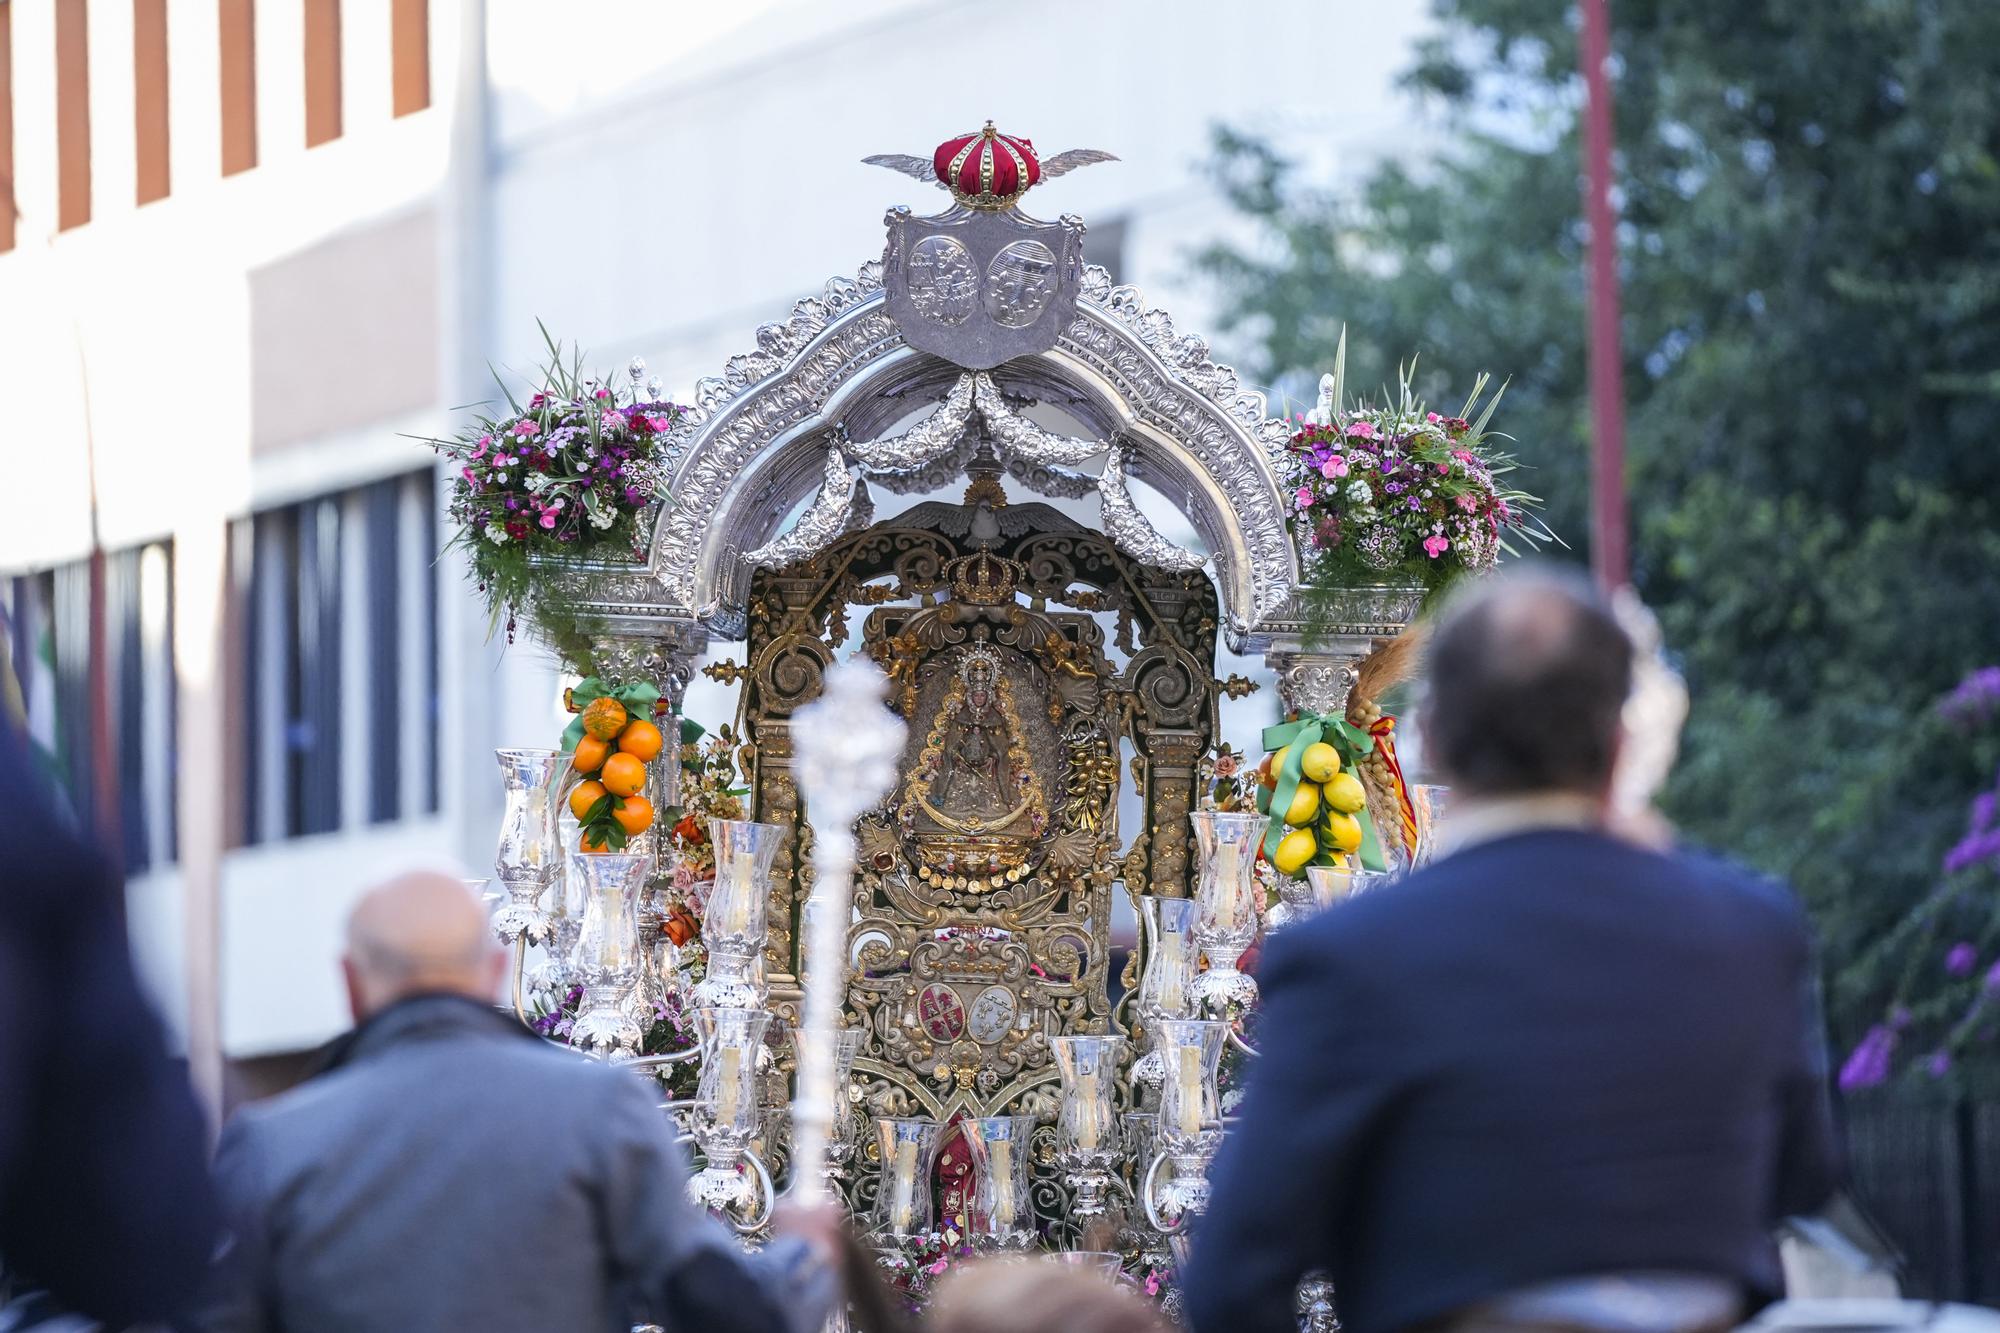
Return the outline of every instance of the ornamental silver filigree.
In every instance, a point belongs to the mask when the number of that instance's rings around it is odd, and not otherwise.
[[[1106,452],[1111,446],[1109,441],[1074,438],[1049,431],[1011,410],[990,376],[983,373],[975,376],[975,404],[997,447],[1010,461],[1017,460],[1033,465],[1074,467]]]
[[[825,459],[821,490],[811,505],[786,534],[741,556],[748,565],[778,568],[813,554],[844,533],[872,521],[872,506],[865,489],[848,471],[847,461],[837,443],[828,447]]]
[[[969,372],[960,376],[938,408],[915,425],[897,435],[867,442],[850,442],[848,447],[855,459],[870,469],[899,473],[919,469],[956,449],[973,410],[975,389],[974,376]]]
[[[746,622],[749,575],[738,553],[775,537],[773,521],[820,484],[824,432],[860,412],[880,421],[883,408],[918,386],[936,393],[935,363],[915,355],[887,308],[879,260],[796,305],[790,320],[761,327],[755,352],[730,360],[726,377],[705,381],[666,442],[672,500],[660,510],[647,560],[661,609],[698,620],[718,635],[740,635]],[[1291,434],[1289,423],[1264,417],[1264,398],[1209,358],[1203,340],[1180,333],[1165,313],[1149,309],[1135,288],[1115,286],[1102,268],[1085,268],[1076,310],[1053,350],[1018,361],[994,376],[1002,388],[1018,373],[1042,396],[1061,390],[1104,437],[1122,436],[1129,473],[1177,501],[1211,552],[1230,646],[1238,649],[1282,626],[1300,573],[1272,460]],[[869,478],[900,491],[949,484],[965,451],[962,439],[929,464],[895,474],[869,466]],[[1047,494],[1076,495],[1092,482],[1077,474],[1029,467],[1009,458],[1009,472]],[[799,450],[813,451],[811,468],[800,467]]]
[[[1203,567],[1206,558],[1172,543],[1160,534],[1137,508],[1126,487],[1124,450],[1114,447],[1098,481],[1104,531],[1119,548],[1142,563],[1176,571],[1191,571]]]

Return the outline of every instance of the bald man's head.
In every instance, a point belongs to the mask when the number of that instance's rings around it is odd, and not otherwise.
[[[402,998],[419,993],[454,993],[485,1001],[495,995],[505,958],[489,932],[485,908],[462,881],[428,872],[398,876],[364,895],[349,917],[346,955],[343,961],[354,1016],[357,1022]]]
[[[1494,797],[1556,792],[1602,795],[1607,790],[1621,735],[1621,715],[1631,681],[1633,647],[1606,603],[1582,578],[1551,569],[1530,569],[1495,577],[1453,603],[1441,621],[1429,649],[1423,735],[1426,750],[1451,783],[1469,795]]]

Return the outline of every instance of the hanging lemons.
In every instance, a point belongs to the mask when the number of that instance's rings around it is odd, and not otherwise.
[[[1361,782],[1352,773],[1338,773],[1325,783],[1323,792],[1326,805],[1336,811],[1350,815],[1359,812],[1366,805],[1366,794]]]
[[[1295,828],[1302,828],[1310,825],[1319,812],[1321,803],[1321,788],[1312,782],[1300,782],[1284,815],[1284,823]]]
[[[1301,771],[1305,779],[1324,784],[1340,772],[1340,760],[1337,750],[1331,745],[1322,741],[1311,744],[1303,752],[1301,758]]]
[[[1296,828],[1287,832],[1280,841],[1272,857],[1273,864],[1282,875],[1297,875],[1314,856],[1317,850],[1317,842],[1310,829]]]
[[[1360,848],[1363,838],[1361,825],[1354,815],[1330,810],[1320,826],[1328,841],[1342,853],[1354,853]]]

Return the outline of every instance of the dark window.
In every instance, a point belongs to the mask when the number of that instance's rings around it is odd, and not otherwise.
[[[133,0],[136,184],[137,202],[142,205],[168,196],[170,188],[168,46],[166,20],[166,0]]]
[[[441,808],[441,710],[438,642],[438,581],[436,575],[436,561],[440,553],[434,473],[426,471],[416,479],[421,500],[422,533],[424,620],[424,649],[422,691],[427,757],[424,767],[427,781],[425,810],[434,813]]]
[[[91,740],[92,705],[89,684],[90,632],[90,576],[88,562],[78,562],[53,570],[49,587],[54,654],[55,757],[83,829],[100,829]]]
[[[288,761],[294,808],[287,832],[305,834],[335,831],[341,824],[341,750],[340,746],[341,656],[341,507],[338,497],[328,497],[299,506],[294,530],[297,579],[294,609],[296,651],[291,683]]]
[[[146,774],[141,752],[144,743],[145,655],[140,622],[140,551],[128,550],[107,556],[106,585],[106,635],[108,651],[108,714],[113,731],[112,753],[118,755],[118,787],[126,873],[139,875],[149,867],[150,849],[147,826]]]
[[[432,476],[427,471],[257,514],[239,526],[236,590],[241,625],[242,679],[243,837],[252,844],[391,821],[437,809],[436,666],[436,581],[432,564],[434,529]],[[343,765],[357,766],[360,796],[351,810],[343,805]],[[352,754],[343,749],[342,720],[352,721],[358,708],[365,722],[350,731]],[[342,672],[343,647],[363,666]]]
[[[389,480],[368,487],[365,496],[367,545],[366,555],[368,672],[367,691],[369,746],[369,822],[391,822],[400,817],[401,671],[406,652],[417,648],[403,643],[400,623],[401,585],[399,556],[402,536],[399,526],[401,481]]]
[[[231,712],[237,742],[242,798],[236,817],[236,843],[250,845],[266,836],[259,817],[266,779],[260,759],[264,735],[262,699],[263,673],[267,669],[259,638],[263,614],[257,578],[262,567],[260,543],[263,527],[255,518],[234,522],[230,541],[232,601],[237,609],[238,653],[241,669],[238,705]]]
[[[172,860],[176,854],[177,793],[174,770],[177,718],[172,640],[173,625],[172,546],[164,542],[104,554],[103,598],[105,695],[101,719],[91,693],[91,573],[89,560],[11,579],[3,585],[15,676],[20,683],[30,743],[81,825],[121,859],[128,873],[139,874]],[[109,768],[101,768],[92,742],[101,721],[108,742]],[[116,804],[108,810],[100,805],[106,796]]]

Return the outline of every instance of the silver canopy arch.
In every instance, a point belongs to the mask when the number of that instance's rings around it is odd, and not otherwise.
[[[1266,656],[1285,707],[1338,712],[1374,638],[1396,635],[1415,615],[1422,590],[1388,585],[1323,592],[1308,636],[1285,496],[1273,466],[1293,427],[1267,414],[1266,397],[1210,358],[1208,346],[1099,267],[1081,265],[1082,221],[1040,222],[1016,211],[955,209],[923,219],[900,207],[889,211],[886,255],[795,305],[788,320],[758,328],[755,349],[730,358],[721,376],[698,381],[693,403],[666,438],[669,495],[634,560],[563,561],[547,572],[597,634],[596,668],[616,677],[653,680],[675,709],[710,639],[742,639],[754,568],[790,565],[873,520],[872,490],[935,490],[961,474],[975,447],[994,451],[1018,483],[1049,496],[1099,495],[1102,530],[1140,563],[1174,569],[1206,568],[1217,586],[1227,647]],[[1206,550],[1186,551],[1155,532],[1125,488],[1129,476],[1157,490],[1187,518]],[[1027,402],[1045,403],[1084,425],[1086,438],[1059,436],[1025,416]],[[1009,261],[1025,249],[1041,257],[1025,266]]]
[[[773,563],[806,557],[864,519],[867,493],[861,484],[838,480],[847,463],[894,490],[896,471],[868,468],[859,458],[914,411],[946,410],[973,372],[909,345],[888,308],[879,261],[797,303],[788,321],[759,328],[756,350],[729,359],[724,376],[697,384],[695,403],[668,439],[670,501],[660,513],[646,561],[668,604],[659,609],[727,639],[741,635],[753,564],[746,557],[766,547]],[[1210,359],[1205,341],[1179,332],[1167,311],[1148,309],[1136,288],[1113,285],[1105,269],[1085,269],[1074,316],[1051,348],[995,366],[980,405],[1008,415],[992,398],[1020,394],[1062,408],[1113,450],[1111,464],[1159,491],[1181,509],[1205,544],[1232,645],[1240,648],[1289,605],[1299,572],[1270,455],[1291,433],[1285,421],[1267,417],[1265,396]],[[1096,484],[1096,479],[1043,463],[1024,448],[1008,460],[1017,479],[1060,494],[1065,482]],[[1107,531],[1136,558],[1156,559],[1143,524],[1128,540],[1112,512],[1123,493],[1114,476],[1104,493]],[[787,532],[786,518],[816,491],[822,496]],[[962,417],[937,421],[932,430],[956,436]]]

